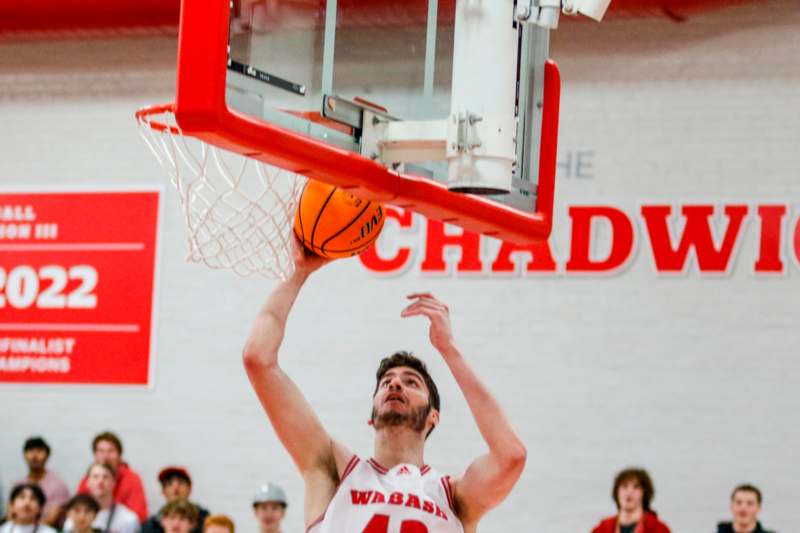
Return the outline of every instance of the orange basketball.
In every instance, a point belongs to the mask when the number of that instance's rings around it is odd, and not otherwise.
[[[333,259],[353,256],[362,252],[376,240],[382,229],[384,222],[384,209],[380,203],[364,200],[342,189],[313,180],[308,180],[300,196],[294,222],[294,232],[306,248],[319,255]]]

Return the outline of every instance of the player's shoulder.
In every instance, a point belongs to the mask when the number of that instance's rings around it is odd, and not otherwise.
[[[332,438],[331,443],[331,458],[338,480],[340,481],[344,479],[345,473],[348,469],[353,470],[351,469],[362,460],[346,446],[340,442]]]

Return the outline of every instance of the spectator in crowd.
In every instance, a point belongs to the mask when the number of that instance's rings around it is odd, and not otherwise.
[[[593,529],[593,533],[670,533],[669,528],[659,520],[655,512],[650,508],[654,495],[654,487],[651,479],[646,470],[639,468],[630,468],[622,471],[616,476],[612,490],[612,497],[618,510],[617,514],[603,520]]]
[[[46,503],[46,497],[43,491],[36,483],[24,483],[13,488],[10,494],[8,510],[8,520],[0,528],[0,533],[56,533],[55,530],[41,522],[42,512]]]
[[[30,483],[39,485],[46,497],[46,505],[42,512],[42,521],[48,524],[53,524],[62,507],[69,499],[70,495],[68,487],[60,477],[53,471],[45,467],[50,456],[51,448],[43,438],[36,436],[26,440],[23,447],[24,458],[28,468],[28,475],[13,484],[18,485]]]
[[[192,488],[192,481],[188,471],[184,468],[176,466],[168,466],[160,471],[158,478],[161,485],[163,495],[167,503],[179,500],[189,500]],[[161,520],[163,516],[163,507],[157,514],[152,516],[142,524],[142,533],[164,533]],[[201,533],[204,521],[209,514],[208,510],[193,502],[191,502],[198,511],[198,516],[195,527],[191,530],[195,533]]]
[[[211,515],[206,518],[203,525],[203,533],[235,533],[235,525],[231,518],[225,515],[219,514],[217,515]]]
[[[139,533],[140,525],[137,515],[125,505],[114,500],[115,479],[116,473],[110,465],[103,463],[93,463],[88,470],[86,476],[89,493],[99,504],[100,509],[92,525],[105,533]],[[74,524],[69,519],[65,522],[64,531],[73,531]]]
[[[163,507],[160,513],[161,517],[161,524],[165,533],[188,533],[197,527],[198,519],[198,510],[195,506],[184,499],[177,499],[169,502]]]
[[[285,493],[282,488],[272,482],[259,487],[256,492],[253,499],[253,507],[255,516],[258,520],[260,533],[281,533],[281,523],[285,515],[285,511],[288,504]]]
[[[135,512],[141,521],[147,520],[148,514],[145,493],[140,476],[122,460],[123,448],[122,441],[112,432],[104,432],[97,435],[93,440],[92,446],[95,462],[109,464],[116,473],[116,483],[114,491],[114,500],[124,505]],[[79,493],[88,493],[87,476],[80,481],[77,491]]]
[[[71,533],[102,533],[100,529],[92,526],[100,510],[99,505],[95,499],[87,494],[78,494],[69,500],[65,506],[67,519],[71,526]]]
[[[731,522],[722,522],[718,524],[718,533],[771,533],[763,528],[761,524],[758,520],[758,515],[761,509],[762,499],[761,491],[756,487],[750,484],[743,484],[735,488],[731,496],[731,511],[733,519]]]

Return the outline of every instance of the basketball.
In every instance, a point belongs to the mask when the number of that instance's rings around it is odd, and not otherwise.
[[[340,188],[309,179],[300,196],[294,222],[294,232],[306,248],[321,256],[332,259],[349,257],[360,254],[375,241],[381,232],[384,222],[384,208],[380,203],[364,200]]]

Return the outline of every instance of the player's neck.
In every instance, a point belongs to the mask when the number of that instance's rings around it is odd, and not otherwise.
[[[421,434],[402,427],[389,427],[376,432],[374,454],[374,459],[383,466],[390,469],[399,464],[412,464],[420,468],[424,463],[424,450],[425,440]]]

